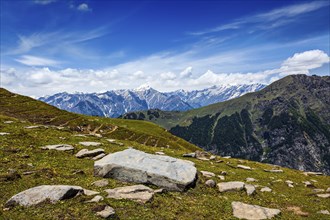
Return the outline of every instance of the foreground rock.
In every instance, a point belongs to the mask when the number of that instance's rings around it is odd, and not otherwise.
[[[101,154],[105,152],[104,149],[99,148],[97,149],[92,150],[84,149],[80,150],[75,156],[78,158],[90,157],[94,157]]]
[[[6,202],[5,206],[8,207],[19,205],[24,206],[30,206],[38,204],[47,200],[48,200],[52,203],[56,203],[57,201],[62,200],[69,199],[74,197],[78,194],[83,193],[84,189],[78,186],[60,185],[42,185],[40,186],[34,187],[27,190],[21,192],[17,194],[12,197]]]
[[[218,187],[220,192],[234,191],[238,191],[243,190],[245,184],[242,182],[237,181],[233,181],[231,182],[222,182],[217,184]]]
[[[144,153],[144,152],[133,149],[129,149],[111,154],[110,154],[99,160],[94,163],[94,176],[97,176],[109,178],[114,178],[119,180],[128,182],[145,183],[153,184],[168,190],[177,191],[182,191],[195,184],[197,172],[193,162],[187,161],[166,156],[162,156]]]
[[[251,205],[240,202],[234,202],[236,201],[232,202],[233,215],[237,218],[241,219],[256,220],[266,219],[270,219],[281,213],[281,211],[277,209],[272,209],[259,206],[255,205]]]
[[[143,185],[135,185],[133,186],[120,187],[118,188],[105,190],[108,194],[107,198],[122,199],[127,199],[143,203],[145,203],[149,201],[153,198],[154,193],[153,189]]]
[[[41,149],[48,150],[52,150],[65,151],[69,151],[74,150],[74,147],[72,145],[64,144],[59,144],[55,145],[49,145],[41,147]]]

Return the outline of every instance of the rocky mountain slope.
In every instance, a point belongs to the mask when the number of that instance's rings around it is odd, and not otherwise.
[[[249,92],[253,92],[261,89],[265,86],[261,84],[254,84],[250,85],[222,86],[215,86],[202,90],[186,91],[182,90],[166,93],[160,92],[148,86],[143,86],[133,90],[115,90],[102,93],[75,93],[77,94],[60,93],[50,96],[40,98],[40,100],[59,108],[68,111],[88,115],[111,117],[117,117],[125,113],[129,112],[152,109],[159,109],[169,111],[184,111],[222,101],[228,100],[240,96]]]
[[[41,102],[0,89],[0,219],[81,219],[191,219],[193,214],[194,219],[300,219],[304,216],[310,219],[327,219],[329,215],[330,177],[316,173],[309,173],[251,161],[225,158],[200,151],[198,147],[170,134],[163,129],[149,122],[93,117],[75,114],[60,110]]]
[[[260,91],[248,94],[232,100],[185,112],[170,112],[152,111],[127,114],[123,118],[150,120],[165,127],[172,133],[194,144],[219,155],[224,155],[275,164],[301,170],[321,171],[330,174],[330,76],[321,76],[292,75],[279,80]]]

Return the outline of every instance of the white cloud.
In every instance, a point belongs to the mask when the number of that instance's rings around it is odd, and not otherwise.
[[[59,62],[55,60],[39,57],[27,55],[22,55],[20,59],[16,59],[17,62],[30,66],[55,66],[59,64]]]
[[[57,1],[58,0],[34,0],[34,3],[37,4],[45,5],[50,4]]]
[[[215,85],[224,84],[240,84],[263,83],[268,84],[286,75],[293,74],[309,74],[311,70],[321,67],[325,64],[329,64],[329,57],[324,51],[318,50],[311,50],[300,53],[297,53],[285,60],[278,68],[261,71],[245,73],[240,72],[232,73],[215,72],[211,70],[204,72],[195,70],[199,63],[197,62],[191,64],[181,63],[185,59],[182,57],[171,57],[165,54],[159,57],[155,56],[149,57],[126,65],[124,64],[106,69],[95,70],[91,69],[82,70],[69,68],[55,71],[48,68],[31,68],[19,70],[17,69],[1,69],[2,82],[2,86],[12,91],[31,96],[43,96],[65,91],[70,92],[95,92],[119,89],[135,88],[142,84],[146,83],[152,87],[161,91],[170,91],[180,89],[200,89]],[[179,66],[175,69],[168,69],[173,65]],[[167,72],[163,71],[154,71],[158,69],[161,70],[168,70]],[[180,64],[187,66],[181,68]],[[194,74],[192,72],[192,67],[194,67]],[[149,63],[154,60],[156,63]]]
[[[91,10],[88,5],[87,3],[83,3],[77,6],[77,10],[82,11],[90,11]]]
[[[254,25],[254,27],[249,26],[249,29],[269,29],[279,27],[295,21],[294,17],[304,14],[329,6],[329,1],[314,1],[312,2],[304,3],[288,6],[282,8],[278,8],[265,13],[261,13],[253,15],[249,17],[244,17],[237,19],[232,22],[225,24],[220,25],[216,27],[201,31],[193,32],[187,34],[194,35],[203,35],[222,31],[226,30],[230,30],[242,28],[246,24]]]

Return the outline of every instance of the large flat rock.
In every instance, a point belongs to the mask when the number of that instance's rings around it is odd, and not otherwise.
[[[123,181],[130,182],[152,184],[173,191],[182,191],[186,189],[190,186],[194,185],[197,177],[197,171],[193,162],[174,158],[167,156],[162,156],[150,154],[133,149],[128,149],[126,150],[110,154],[99,160],[94,163],[94,175],[109,178],[114,178]]]
[[[237,218],[241,219],[254,220],[270,219],[281,213],[281,211],[277,209],[275,209],[267,208],[255,205],[246,204],[241,202],[234,202],[236,201],[232,202],[233,215]]]
[[[142,185],[133,185],[135,186],[130,186],[120,187],[113,189],[109,189],[105,190],[108,194],[107,198],[122,199],[127,199],[135,201],[142,203],[145,203],[151,200],[152,199],[154,194],[154,190],[146,186]]]
[[[21,192],[15,195],[8,200],[5,205],[7,207],[19,205],[24,206],[30,206],[38,204],[47,200],[48,200],[52,203],[56,203],[57,201],[62,200],[73,198],[75,196],[79,193],[83,193],[84,189],[78,186],[62,185],[42,185],[40,186],[34,187],[27,190]]]

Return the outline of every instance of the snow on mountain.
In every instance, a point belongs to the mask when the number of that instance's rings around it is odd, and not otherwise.
[[[195,90],[191,91],[179,90],[172,92],[160,92],[145,84],[133,90],[114,90],[101,93],[77,93],[71,94],[64,92],[49,96],[41,97],[40,100],[59,108],[69,111],[89,115],[94,115],[106,117],[117,117],[125,113],[135,111],[151,109],[158,109],[170,111],[184,111],[204,106],[218,102],[224,101],[241,96],[247,93],[257,91],[265,87],[266,86],[261,84],[225,85],[214,86],[201,90]]]

